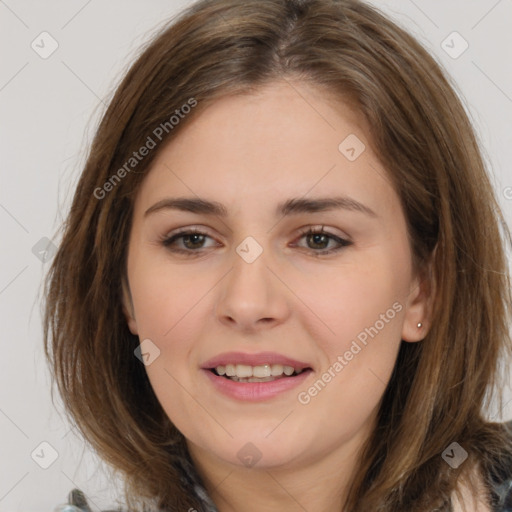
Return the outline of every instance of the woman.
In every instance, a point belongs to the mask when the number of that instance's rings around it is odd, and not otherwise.
[[[510,238],[465,110],[441,68],[417,41],[374,8],[359,1],[212,0],[195,3],[145,48],[117,89],[96,133],[48,279],[44,346],[65,404],[87,441],[125,478],[128,509],[193,510],[301,510],[386,511],[511,510],[512,427],[485,419],[492,399],[499,401],[500,363],[512,355],[508,324],[512,304],[503,243]]]

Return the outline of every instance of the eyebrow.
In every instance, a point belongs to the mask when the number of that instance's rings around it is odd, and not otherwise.
[[[359,212],[376,219],[378,216],[372,209],[358,201],[347,196],[338,196],[336,197],[323,197],[310,199],[298,198],[289,199],[279,204],[278,205],[275,212],[276,216],[287,216],[305,213],[311,213],[327,211],[338,209]],[[144,217],[161,210],[171,209],[199,214],[218,216],[224,218],[228,216],[228,210],[222,203],[207,200],[195,197],[180,197],[178,198],[165,198],[159,201],[145,211]]]

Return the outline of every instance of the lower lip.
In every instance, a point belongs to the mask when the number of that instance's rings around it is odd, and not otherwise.
[[[298,375],[293,377],[285,377],[266,382],[237,382],[227,378],[219,376],[209,370],[203,369],[210,381],[218,391],[232,398],[244,401],[254,402],[267,400],[292,389],[303,383],[309,376],[313,370],[305,370]]]

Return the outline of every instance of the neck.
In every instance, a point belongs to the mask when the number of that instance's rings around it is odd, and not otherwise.
[[[342,511],[346,496],[360,458],[360,452],[369,434],[369,430],[365,426],[342,444],[331,448],[325,453],[315,453],[314,457],[303,454],[288,463],[275,466],[258,464],[250,468],[228,462],[188,441],[189,453],[210,497],[215,503],[219,512],[259,512],[263,509],[267,512],[281,512],[305,510],[314,510],[318,512]]]

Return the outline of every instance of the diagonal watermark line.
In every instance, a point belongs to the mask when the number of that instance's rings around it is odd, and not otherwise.
[[[1,203],[0,206],[15,222],[27,233],[29,233],[29,232],[14,215],[9,212]]]
[[[108,107],[104,100],[90,87],[88,86],[86,82],[69,67],[65,62],[61,60],[62,64],[83,84],[102,104],[106,107]]]
[[[187,315],[188,315],[197,304],[202,301],[207,294],[226,276],[233,268],[232,266],[207,292],[182,316],[163,336],[167,336],[170,331]]]
[[[482,74],[499,90],[510,102],[512,102],[512,98],[509,97],[497,84],[497,83],[490,78],[474,61],[471,61],[474,66],[477,67]]]
[[[329,330],[333,335],[337,335],[307,304],[305,304],[302,300],[282,279],[266,265],[266,268],[278,279],[301,301]]]
[[[0,501],[1,501],[20,483],[29,473],[28,471],[24,476],[15,483],[0,499]]]
[[[297,503],[297,505],[301,507],[304,511],[308,512],[308,511],[291,493],[284,487],[282,485],[270,472],[266,470],[265,472],[285,491],[291,499]]]
[[[502,419],[499,421],[503,421],[503,415],[509,404],[512,404],[512,399],[509,399],[506,403],[501,406],[500,406],[499,410],[494,412],[489,418],[490,421],[496,421],[499,416]]]
[[[401,17],[406,18],[411,25],[413,24],[419,31],[423,30],[423,28],[421,24],[415,19],[411,16],[408,15],[402,11],[398,11],[394,9],[390,8],[386,9],[391,13],[397,18]]]
[[[29,436],[13,421],[1,408],[0,411],[15,427],[28,439],[29,439]]]
[[[61,469],[61,473],[74,485],[76,489],[80,489],[80,485],[79,485],[74,481],[62,470]],[[99,506],[88,496],[86,496],[87,501],[93,504],[98,510],[99,511],[101,510]]]
[[[209,415],[232,439],[234,437],[206,408],[201,404],[197,398],[192,395],[166,368],[164,368],[164,370],[170,377],[174,379],[177,384]]]
[[[88,0],[84,6],[77,11],[61,28],[61,30],[65,28],[70,22],[78,16],[82,11],[92,0]]]
[[[76,425],[72,425],[74,426],[71,426],[71,428],[69,428],[65,434],[61,437],[61,441],[63,439],[77,428]]]
[[[291,411],[287,414],[284,419],[280,421],[276,427],[269,432],[265,437],[266,438],[270,436],[287,418],[295,411],[295,409],[291,409],[293,410]]]
[[[368,166],[386,182],[390,187],[394,189],[395,188],[394,185],[387,174],[384,171],[383,173],[376,169],[372,164],[368,162]]]
[[[18,15],[2,0],[0,0],[0,3],[4,5],[28,30],[29,28],[29,26],[24,22],[22,18]]]
[[[0,290],[0,294],[1,294],[17,279],[28,267],[28,265],[27,265],[6,285]]]
[[[475,25],[471,27],[471,31],[472,30],[477,26],[494,10],[502,1],[503,0],[498,0],[496,4],[485,14],[479,19]]]
[[[219,482],[212,487],[212,489],[208,491],[208,493],[210,496],[214,493],[213,492],[217,490],[221,485],[235,470],[233,469]]]
[[[8,81],[0,88],[0,92],[19,74],[29,63],[30,62],[26,62]]]
[[[384,382],[372,369],[368,367],[368,370],[383,384],[386,388],[387,384],[387,383]]]
[[[510,399],[501,407],[499,413],[498,411],[498,415],[502,418],[503,418],[504,413],[509,404],[511,404],[512,403],[512,399]],[[493,417],[494,419],[494,416]]]
[[[200,196],[187,184],[171,169],[167,163],[163,162],[162,161],[162,165],[168,169],[188,190],[198,198],[200,199]],[[231,233],[232,229],[225,223],[221,217],[217,216],[216,217],[220,223],[222,223],[227,230]]]
[[[409,0],[427,19],[437,28],[439,29],[439,26],[423,11],[413,0]]]
[[[335,128],[308,100],[295,88],[285,76],[281,76],[281,80],[282,78],[295,92],[297,94],[302,98],[305,103],[309,105],[317,114],[324,121],[334,130],[336,130]]]
[[[318,179],[316,183],[313,184],[310,188],[302,197],[303,198],[309,194],[313,188],[317,186],[319,182],[325,178],[336,166],[336,164],[333,164],[329,170],[322,176]],[[268,233],[285,217],[283,216],[266,232]]]

